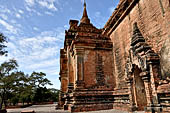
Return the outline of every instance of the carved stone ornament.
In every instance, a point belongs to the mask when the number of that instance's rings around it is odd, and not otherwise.
[[[125,73],[127,78],[125,79],[129,80],[133,78],[131,76],[134,70],[134,67],[135,65],[139,67],[142,71],[142,72],[146,72],[145,73],[149,78],[149,64],[158,65],[159,65],[159,57],[151,48],[145,41],[145,40],[140,31],[137,25],[137,23],[134,23],[133,28],[133,33],[131,41],[131,46],[129,52],[129,57],[127,59],[125,67]],[[139,76],[143,76],[142,74]]]

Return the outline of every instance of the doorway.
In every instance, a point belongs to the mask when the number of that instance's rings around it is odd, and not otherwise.
[[[134,76],[133,83],[134,97],[135,103],[137,107],[137,108],[139,111],[143,111],[144,109],[147,105],[146,93],[145,90],[144,83],[140,75],[140,73],[143,71],[140,69],[136,66],[135,65]]]

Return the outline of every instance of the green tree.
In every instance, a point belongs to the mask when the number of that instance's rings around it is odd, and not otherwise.
[[[24,106],[25,101],[28,104],[33,102],[34,99],[34,102],[41,102],[50,101],[52,96],[52,93],[46,87],[46,85],[52,85],[50,81],[46,78],[45,79],[46,74],[42,72],[33,72],[30,76],[21,71],[17,71],[18,64],[17,64],[16,60],[12,59],[7,62],[2,63],[0,66],[0,109],[2,109],[2,107],[3,103],[6,107],[7,103],[7,99],[10,104],[13,103],[13,105],[15,105],[19,102],[22,102]]]
[[[7,55],[7,51],[5,49],[7,46],[4,44],[7,42],[7,38],[1,33],[0,34],[0,55]]]
[[[59,91],[58,90],[53,88],[54,89],[49,89],[51,88],[47,89],[46,87],[40,87],[35,90],[34,101],[37,102],[57,102],[58,101]]]
[[[52,89],[49,89],[50,93],[51,93],[50,100],[54,102],[58,102],[59,94],[59,90],[54,88],[50,88]]]
[[[30,77],[30,85],[31,85],[38,88],[40,87],[44,87],[46,85],[52,85],[52,84],[47,78],[43,78],[47,75],[45,73],[41,72],[33,72]]]
[[[28,81],[29,83],[29,79],[28,75],[25,75],[25,73],[20,71],[19,72],[17,71],[18,72],[13,72],[12,74],[15,78],[13,85],[14,86],[13,89],[13,93],[12,91],[13,96],[11,100],[13,100],[13,103],[17,102],[18,100],[19,102],[19,98],[21,100],[24,105],[25,100],[26,101],[30,94],[29,92],[31,89],[29,90],[28,86],[29,87]]]
[[[52,85],[50,81],[46,78],[45,79],[46,74],[42,72],[33,72],[30,77],[30,85],[34,88],[34,92],[33,101],[36,102],[41,102],[45,101],[45,98],[47,94],[46,95],[47,91],[47,88],[44,86],[48,85]]]
[[[17,60],[12,59],[7,62],[5,62],[0,65],[0,96],[1,100],[0,105],[0,109],[2,109],[2,105],[5,104],[6,106],[6,100],[7,96],[6,98],[7,93],[8,93],[12,92],[14,87],[15,77],[12,73],[17,70],[18,65],[16,61]]]

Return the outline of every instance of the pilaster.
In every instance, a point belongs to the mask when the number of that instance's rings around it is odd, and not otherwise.
[[[156,73],[154,73],[153,69],[153,65],[151,62],[149,65],[150,73],[149,71],[150,75],[150,82],[147,83],[150,84],[150,95],[152,98],[151,97],[151,102],[152,102],[150,106],[147,107],[146,111],[157,111],[155,112],[160,113],[162,108],[161,108],[158,100],[158,96],[156,90],[155,79],[156,79],[154,75],[156,75]]]
[[[147,71],[145,72],[143,72],[139,75],[141,76],[144,83],[145,90],[146,94],[147,104],[147,106],[151,106],[152,104],[152,97],[151,93],[152,95],[151,88],[150,79],[148,74],[149,74]]]
[[[82,88],[84,87],[84,48],[75,47],[77,48],[75,48],[75,52],[76,66],[76,89],[79,88],[77,89]]]
[[[130,102],[129,111],[132,112],[136,110],[136,106],[135,103],[133,89],[134,91],[133,84],[133,78],[129,78],[127,79],[127,83],[129,90],[129,100]]]

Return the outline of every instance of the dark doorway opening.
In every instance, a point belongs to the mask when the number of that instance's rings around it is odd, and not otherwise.
[[[137,108],[139,111],[143,111],[146,106],[147,106],[147,102],[145,88],[144,83],[140,75],[140,73],[143,71],[140,69],[136,66],[135,65],[134,73],[133,86],[134,90],[133,88],[134,92],[134,97],[135,103],[137,107]]]

